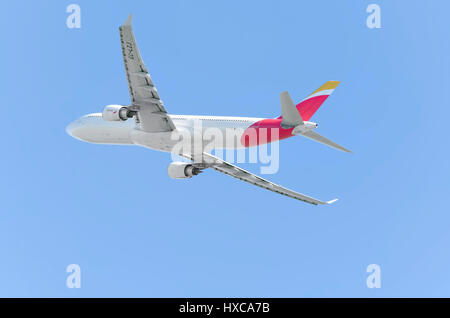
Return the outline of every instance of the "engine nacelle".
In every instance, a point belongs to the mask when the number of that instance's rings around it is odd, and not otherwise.
[[[104,108],[102,115],[103,119],[107,121],[123,121],[127,120],[130,116],[129,115],[129,111],[126,106],[118,105],[109,105]]]
[[[168,167],[168,173],[169,177],[176,179],[190,178],[191,177],[199,174],[201,171],[200,169],[195,167],[191,164],[183,162],[172,162]]]

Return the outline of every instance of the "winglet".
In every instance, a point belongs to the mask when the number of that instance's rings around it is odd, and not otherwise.
[[[132,16],[134,15],[130,14],[126,21],[124,22],[123,26],[131,26],[132,20]]]
[[[339,199],[332,199],[334,200],[327,201],[326,204],[331,204],[337,201]]]

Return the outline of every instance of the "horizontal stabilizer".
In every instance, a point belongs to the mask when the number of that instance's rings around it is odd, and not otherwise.
[[[346,152],[351,153],[351,151],[343,147],[324,137],[320,135],[315,132],[311,131],[308,131],[304,133],[299,134],[301,135],[308,138],[321,143],[329,146],[342,151]]]
[[[294,104],[288,92],[287,91],[280,93],[280,100],[282,115],[282,120],[281,124],[282,128],[290,128],[303,124],[303,120],[300,114]]]

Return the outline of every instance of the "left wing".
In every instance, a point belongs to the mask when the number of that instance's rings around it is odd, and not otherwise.
[[[175,126],[167,113],[140,54],[131,25],[132,15],[130,15],[123,25],[119,29],[124,63],[129,89],[132,105],[129,109],[138,111],[138,118],[141,126],[140,129],[147,132],[166,132],[174,130]]]
[[[195,163],[192,165],[197,166],[201,169],[210,168],[233,177],[271,191],[302,201],[315,205],[324,204],[330,204],[336,201],[337,199],[329,201],[322,201],[291,190],[283,187],[236,166],[208,153],[203,153],[203,163]],[[183,156],[193,161],[193,156],[187,155],[183,155]]]

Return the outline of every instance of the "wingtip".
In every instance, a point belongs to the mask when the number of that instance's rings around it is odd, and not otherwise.
[[[337,198],[326,202],[326,204],[331,204],[337,201],[338,199]]]
[[[132,22],[132,20],[133,14],[130,14],[126,20],[123,25],[126,26],[130,26]]]

